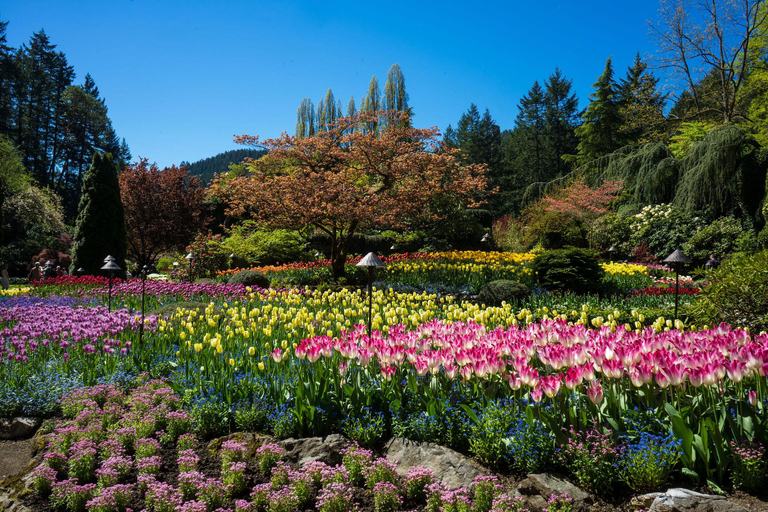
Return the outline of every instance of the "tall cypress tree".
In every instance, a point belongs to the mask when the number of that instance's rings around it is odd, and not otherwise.
[[[583,124],[574,131],[579,139],[577,161],[584,164],[611,153],[623,145],[618,133],[621,122],[619,111],[620,106],[611,58],[606,61],[604,72],[593,86],[595,90],[590,96],[591,101],[582,116]]]
[[[118,170],[111,153],[94,153],[92,164],[83,179],[82,193],[79,205],[74,236],[70,273],[74,273],[79,268],[83,268],[88,275],[102,274],[101,268],[107,255],[113,255],[118,266],[125,271],[126,243],[126,233],[123,204],[121,199],[118,178]]]

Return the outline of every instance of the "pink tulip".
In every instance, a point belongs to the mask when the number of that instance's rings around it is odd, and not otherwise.
[[[604,397],[603,390],[602,386],[599,380],[592,380],[587,387],[587,395],[590,401],[596,405],[602,402]]]
[[[560,389],[561,384],[562,374],[552,374],[554,375],[547,376],[541,379],[541,388],[546,395],[551,398],[557,395]]]
[[[756,391],[752,390],[748,392],[748,400],[750,404],[754,407],[756,407],[757,403],[757,395]]]
[[[541,401],[542,397],[542,391],[541,387],[536,387],[530,391],[530,395],[532,399],[535,403],[539,403]]]

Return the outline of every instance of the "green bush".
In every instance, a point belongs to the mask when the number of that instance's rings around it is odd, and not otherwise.
[[[702,219],[671,205],[662,204],[644,207],[639,214],[632,218],[630,226],[631,232],[629,243],[631,247],[637,247],[644,243],[649,246],[653,254],[657,259],[662,260],[675,250],[682,247],[697,231],[704,228],[705,224]]]
[[[683,246],[684,252],[699,265],[707,262],[709,254],[713,254],[721,260],[724,256],[738,252],[754,252],[757,248],[757,241],[752,231],[742,226],[740,222],[730,215],[714,221],[709,225],[697,231]]]
[[[269,280],[263,273],[252,270],[245,270],[238,272],[231,277],[228,282],[230,284],[241,284],[247,286],[256,286],[264,288],[268,288],[270,284]]]
[[[571,248],[546,251],[535,258],[531,268],[537,277],[539,285],[549,290],[570,291],[577,293],[594,293],[599,291],[604,272],[600,267],[593,251],[582,249]]]
[[[238,265],[258,266],[307,260],[308,255],[304,248],[305,240],[298,231],[280,229],[274,230],[261,229],[254,221],[247,221],[231,229],[228,237],[224,240],[224,244],[231,253],[235,255],[234,259]]]
[[[519,303],[530,295],[530,289],[520,282],[508,280],[496,280],[488,283],[479,291],[477,298],[477,302],[491,306],[501,306],[502,302],[513,304]]]
[[[736,327],[745,327],[756,333],[768,330],[768,249],[758,254],[738,254],[724,261],[719,268],[710,274],[710,283],[704,288],[692,307],[697,316],[710,324],[728,323]]]
[[[147,313],[149,315],[155,315],[159,317],[170,317],[176,313],[177,309],[193,310],[202,313],[208,307],[207,303],[196,302],[192,301],[187,301],[185,302],[177,302],[168,304],[157,308]],[[217,313],[220,313],[220,309],[216,308],[213,310]]]
[[[227,249],[223,244],[221,235],[209,234],[198,234],[195,239],[186,249],[187,253],[192,253],[195,257],[192,263],[192,267],[193,277],[214,277],[217,272],[228,268],[229,262],[229,253]],[[183,255],[179,260],[179,265],[178,272],[181,278],[187,279],[190,275],[190,262]]]

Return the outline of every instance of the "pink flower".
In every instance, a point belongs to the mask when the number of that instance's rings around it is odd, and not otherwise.
[[[587,395],[590,401],[597,405],[602,402],[604,397],[603,390],[602,386],[599,380],[591,381],[587,387]]]

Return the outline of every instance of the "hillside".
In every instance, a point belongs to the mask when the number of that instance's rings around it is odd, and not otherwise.
[[[230,164],[235,163],[239,163],[246,158],[258,158],[263,155],[266,151],[251,149],[238,149],[220,153],[212,157],[206,158],[192,163],[182,162],[182,165],[186,165],[189,167],[188,171],[190,175],[197,176],[207,185],[216,173],[220,174],[227,171]]]

